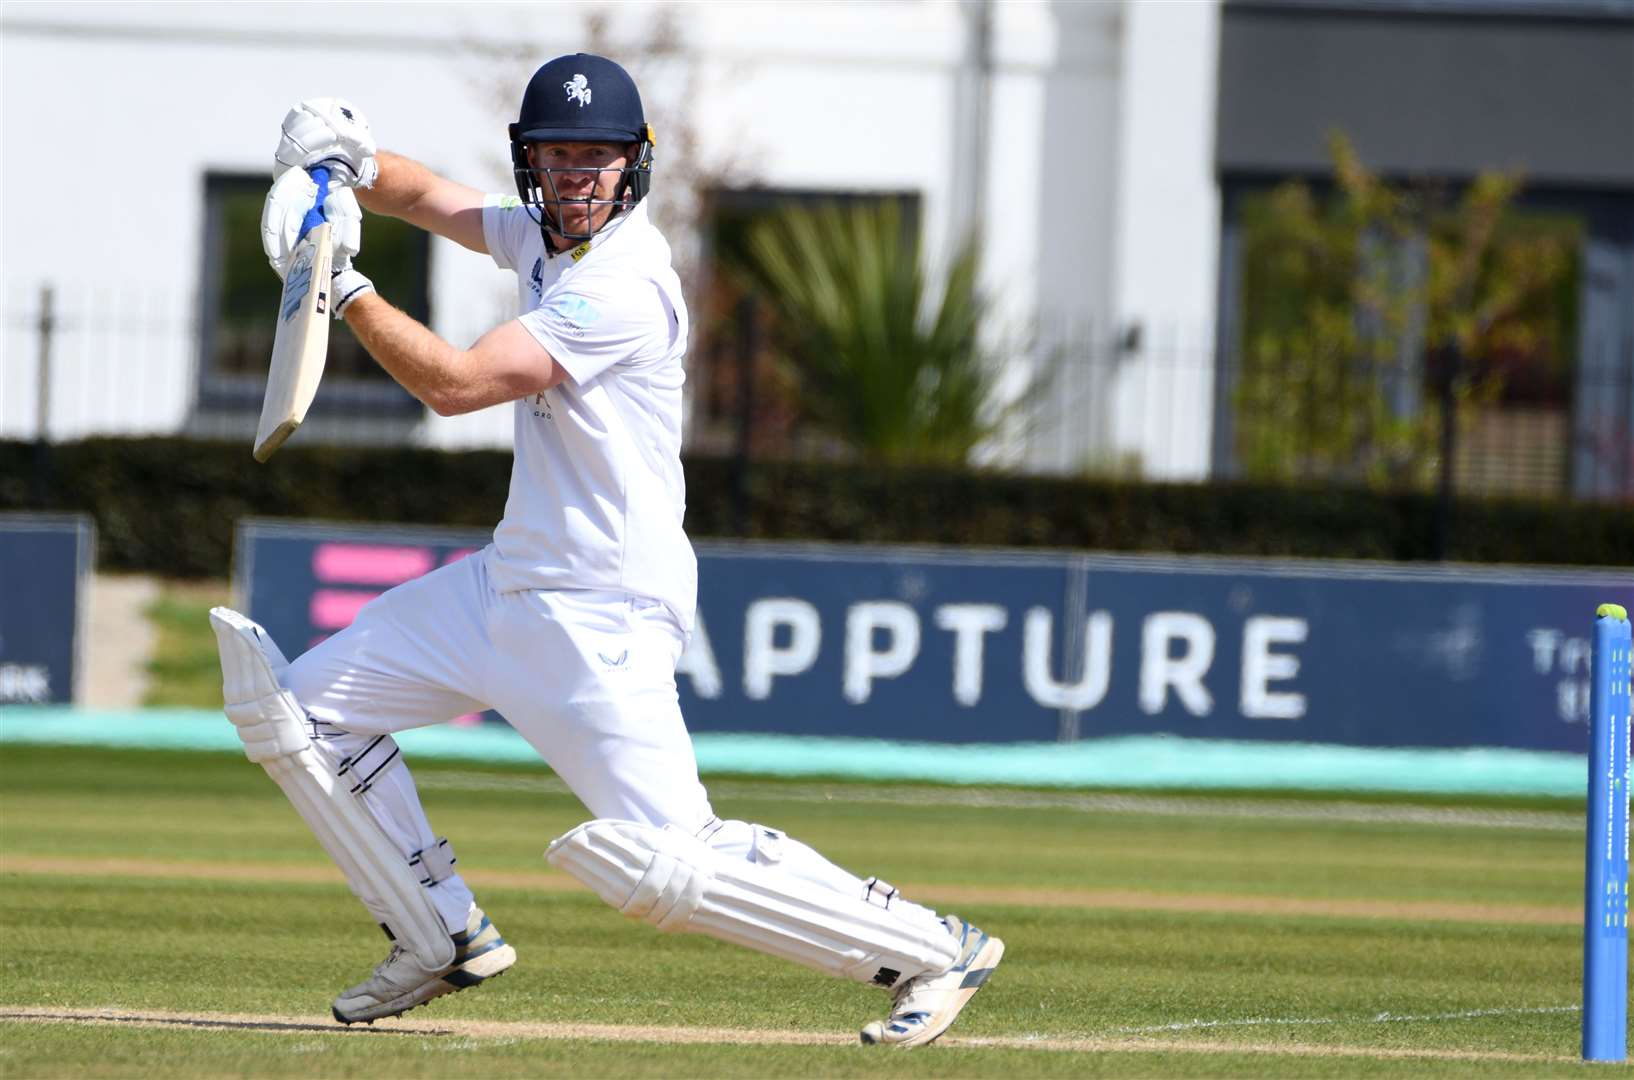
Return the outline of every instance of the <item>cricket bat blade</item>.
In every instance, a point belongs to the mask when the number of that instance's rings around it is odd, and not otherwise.
[[[301,241],[292,254],[277,314],[275,339],[253,453],[256,460],[263,463],[300,427],[314,398],[324,370],[329,334],[332,249],[330,224],[320,216],[327,187],[327,170],[313,169],[313,177],[318,183],[317,201]]]

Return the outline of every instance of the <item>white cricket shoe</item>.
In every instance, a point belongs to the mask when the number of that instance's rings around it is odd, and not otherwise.
[[[464,932],[451,935],[456,950],[452,964],[440,970],[427,970],[409,953],[394,943],[387,959],[377,966],[371,978],[341,993],[332,1004],[333,1017],[342,1024],[369,1023],[381,1018],[398,1015],[434,998],[471,987],[504,972],[515,963],[516,954],[480,909],[473,906]]]
[[[861,1043],[910,1047],[926,1044],[941,1036],[954,1021],[968,1001],[985,983],[1002,958],[1005,947],[1002,940],[991,936],[955,916],[947,916],[942,920],[960,943],[959,955],[953,966],[943,972],[918,976],[905,983],[895,991],[891,1013],[884,1022],[873,1021],[860,1031]]]

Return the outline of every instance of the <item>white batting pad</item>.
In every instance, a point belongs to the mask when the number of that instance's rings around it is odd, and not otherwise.
[[[352,782],[334,774],[313,746],[305,728],[305,715],[294,695],[281,687],[274,672],[288,663],[262,627],[233,610],[219,606],[209,612],[223,666],[225,711],[244,743],[247,756],[261,765],[280,787],[345,876],[352,889],[377,920],[426,967],[435,970],[450,966],[455,955],[452,940],[417,873],[397,850],[370,813],[351,792]]]
[[[959,945],[940,922],[898,913],[863,898],[832,891],[756,862],[728,857],[674,827],[658,828],[633,822],[597,820],[579,826],[553,842],[545,854],[548,862],[591,887],[603,900],[630,917],[643,919],[666,931],[694,931],[859,982],[891,987],[925,972],[945,970],[955,961]]]

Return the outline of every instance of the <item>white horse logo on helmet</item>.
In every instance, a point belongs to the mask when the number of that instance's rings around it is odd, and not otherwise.
[[[581,108],[591,103],[592,92],[588,85],[588,80],[584,74],[575,74],[571,80],[562,84],[570,100],[576,100]]]

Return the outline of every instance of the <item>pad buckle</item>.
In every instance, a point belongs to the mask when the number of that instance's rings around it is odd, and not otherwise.
[[[414,852],[409,861],[410,868],[416,873],[421,885],[430,887],[454,875],[454,866],[457,861],[450,843],[446,838],[438,838],[437,843],[430,847]]]
[[[891,904],[899,894],[899,890],[890,884],[876,877],[870,877],[864,881],[864,900],[882,909],[889,909]]]

